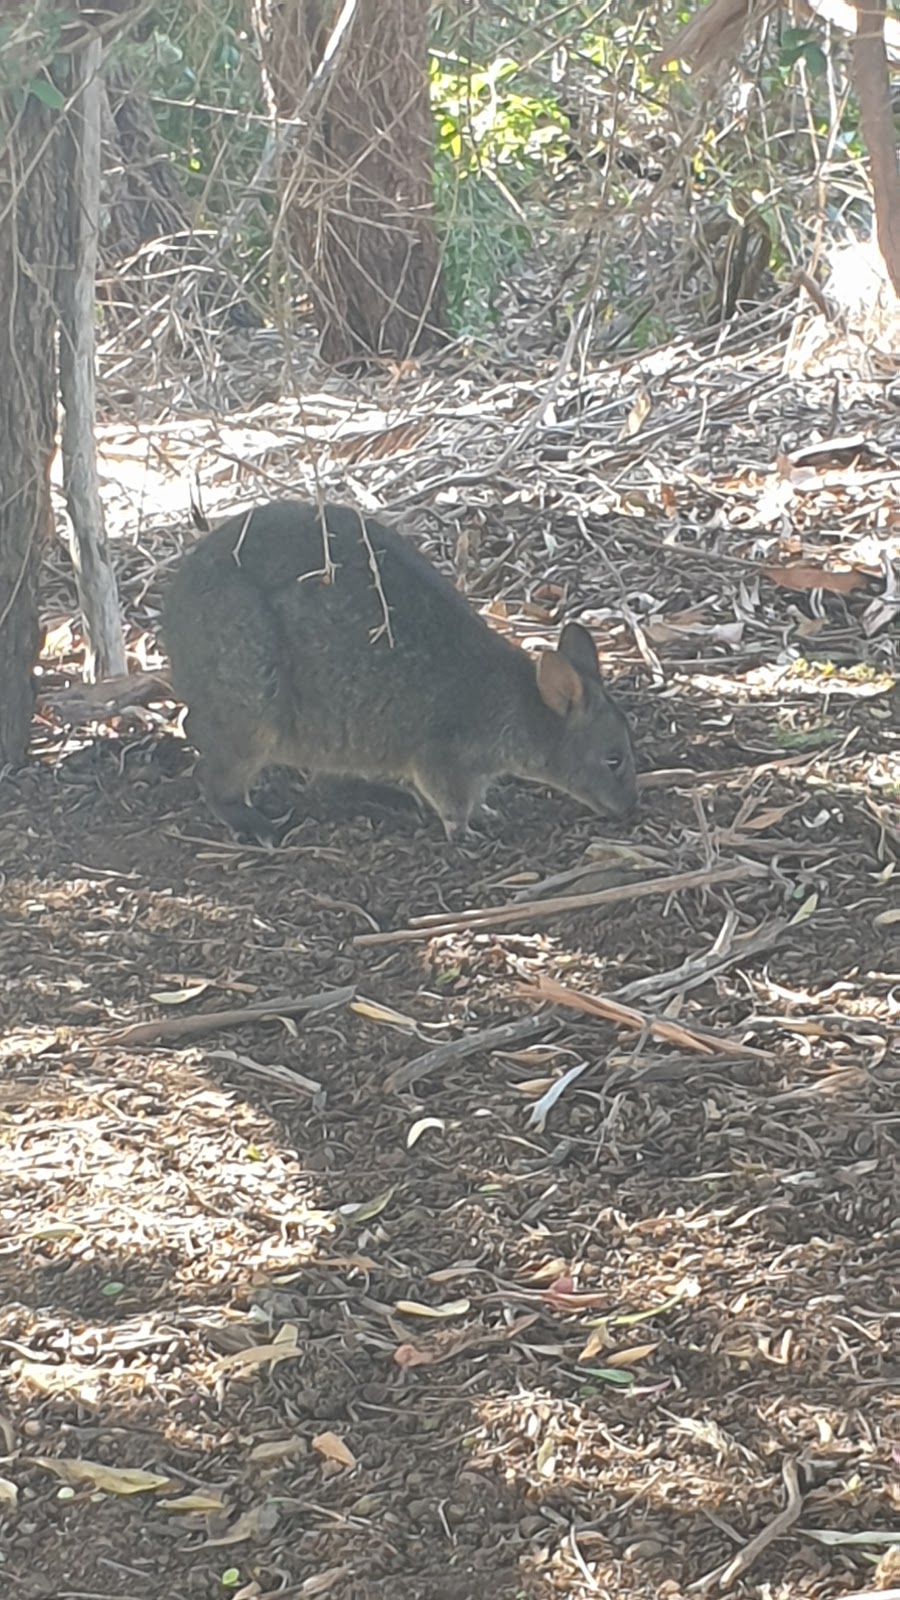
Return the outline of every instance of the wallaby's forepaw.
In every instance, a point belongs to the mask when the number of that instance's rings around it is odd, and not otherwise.
[[[215,815],[224,823],[240,842],[248,842],[269,850],[274,850],[280,839],[280,829],[255,807],[244,802],[218,803],[211,800],[210,805]]]

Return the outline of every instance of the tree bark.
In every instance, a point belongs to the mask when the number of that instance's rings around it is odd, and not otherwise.
[[[895,127],[891,104],[889,68],[884,33],[886,0],[856,0],[859,27],[851,45],[853,75],[859,103],[861,129],[868,150],[879,248],[895,293],[900,297],[900,171],[898,167]]]
[[[280,161],[279,184],[289,246],[307,275],[325,360],[335,364],[374,357],[405,359],[445,343],[446,308],[438,242],[433,219],[432,167],[434,141],[427,66],[428,0],[357,0],[355,7],[335,0],[254,0],[254,14],[272,113],[279,120],[300,119],[299,133]],[[322,72],[339,17],[344,29],[326,80]],[[307,92],[315,82],[323,85],[313,101]]]
[[[100,72],[102,48],[99,34],[72,53],[74,99],[67,117],[66,144],[69,166],[68,217],[69,256],[61,276],[60,389],[64,410],[62,445],[64,483],[73,536],[72,553],[86,644],[84,673],[88,680],[125,674],[126,660],[115,573],[109,556],[98,477],[95,436],[96,412],[95,351],[94,327],[100,204]]]
[[[59,113],[31,94],[17,113],[7,97],[0,97],[0,116],[8,133],[0,146],[0,283],[3,287],[3,313],[0,317],[0,525],[0,767],[21,765],[27,754],[33,705],[33,670],[39,649],[38,574],[43,545],[51,525],[49,471],[55,446],[57,385],[55,348],[57,267],[62,243],[63,180]]]

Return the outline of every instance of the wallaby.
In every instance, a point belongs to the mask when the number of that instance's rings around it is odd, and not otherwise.
[[[246,798],[259,771],[273,763],[314,772],[409,783],[440,816],[449,839],[466,828],[492,780],[504,773],[548,785],[619,819],[632,814],[638,797],[629,722],[604,689],[590,633],[577,622],[564,625],[557,649],[531,656],[495,632],[408,538],[353,510],[327,504],[324,526],[316,505],[283,500],[237,514],[202,539],[183,557],[166,598],[162,632],[171,660],[173,688],[189,707],[184,732],[201,754],[199,778],[213,810],[235,833],[273,843],[273,826]]]

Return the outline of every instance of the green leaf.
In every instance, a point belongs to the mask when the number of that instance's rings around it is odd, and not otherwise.
[[[45,79],[35,79],[28,84],[27,90],[33,97],[52,110],[61,110],[65,104],[65,97],[55,84]]]
[[[816,78],[824,77],[827,71],[827,59],[825,53],[817,42],[811,41],[803,47],[802,55],[810,75]]]

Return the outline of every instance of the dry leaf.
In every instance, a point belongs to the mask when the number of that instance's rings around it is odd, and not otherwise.
[[[394,1363],[405,1369],[421,1365],[430,1365],[439,1359],[438,1352],[422,1350],[411,1344],[411,1342],[397,1347],[393,1356]]]
[[[379,1215],[388,1205],[394,1193],[395,1186],[391,1186],[369,1201],[340,1207],[340,1215],[350,1218],[355,1222],[367,1221]]]
[[[607,1366],[615,1368],[633,1366],[644,1360],[659,1347],[659,1341],[627,1348],[606,1355],[605,1362]]]
[[[207,1538],[203,1543],[208,1547],[221,1547],[259,1538],[273,1531],[279,1520],[279,1510],[274,1503],[267,1502],[241,1513],[227,1531],[220,1535]]]
[[[426,1117],[420,1119],[411,1126],[407,1139],[407,1148],[412,1149],[426,1130],[433,1129],[444,1132],[445,1124],[442,1119],[434,1117]]]
[[[433,1307],[418,1302],[402,1300],[395,1302],[395,1310],[404,1314],[432,1319],[444,1319],[465,1314],[470,1308],[471,1301],[464,1298],[438,1307]]]
[[[569,1264],[562,1258],[557,1258],[526,1271],[523,1275],[525,1281],[529,1283],[541,1283],[546,1282],[555,1283],[568,1273]],[[570,1276],[568,1282],[572,1281]]]
[[[171,991],[151,992],[150,998],[159,1004],[173,1006],[183,1004],[202,995],[210,986],[206,981],[193,986]]]
[[[160,1509],[181,1514],[195,1513],[206,1514],[214,1514],[224,1512],[225,1504],[219,1496],[211,1492],[193,1491],[189,1493],[171,1500],[161,1500],[156,1503]]]
[[[18,1490],[17,1485],[10,1480],[4,1477],[0,1477],[0,1504],[16,1506],[18,1497]]]
[[[761,568],[763,575],[780,588],[795,591],[825,590],[836,593],[849,593],[865,585],[866,580],[864,575],[854,569],[833,569],[806,562],[798,562],[787,565],[766,565]]]
[[[790,918],[789,926],[797,925],[807,920],[813,915],[817,908],[818,904],[818,894],[814,890],[806,899],[791,919]]]
[[[581,1362],[593,1359],[597,1355],[606,1352],[610,1347],[611,1339],[607,1324],[601,1323],[597,1328],[593,1329],[577,1359]]]
[[[13,1363],[12,1370],[15,1376],[25,1378],[40,1393],[52,1395],[64,1395],[69,1398],[78,1400],[89,1407],[96,1405],[101,1394],[95,1374],[76,1362],[45,1363],[27,1360]]]
[[[252,1448],[248,1456],[249,1461],[259,1464],[266,1464],[272,1462],[277,1462],[289,1456],[306,1453],[307,1449],[307,1442],[301,1437],[295,1435],[285,1439],[263,1441]]]
[[[171,1488],[174,1482],[170,1477],[137,1469],[109,1467],[105,1464],[77,1458],[41,1458],[34,1458],[38,1464],[53,1472],[71,1486],[77,1487],[85,1483],[98,1490],[119,1495],[128,1495],[153,1490]]]
[[[620,437],[632,437],[638,433],[649,415],[651,408],[650,398],[646,390],[642,389],[628,415]]]
[[[274,1364],[289,1358],[303,1355],[303,1350],[297,1343],[277,1342],[246,1348],[221,1357],[213,1364],[212,1371],[217,1374],[242,1369],[247,1369],[270,1362]]]
[[[339,1437],[332,1432],[327,1431],[314,1437],[312,1441],[313,1448],[326,1459],[348,1468],[353,1468],[356,1464],[356,1459],[352,1453]]]
[[[741,827],[748,831],[762,831],[776,824],[795,809],[800,802],[797,802],[780,807],[772,807],[760,812],[755,816],[742,821]]]
[[[379,1003],[360,997],[350,1002],[349,1009],[369,1020],[386,1023],[400,1027],[406,1030],[413,1030],[416,1026],[415,1020],[411,1017]]]

